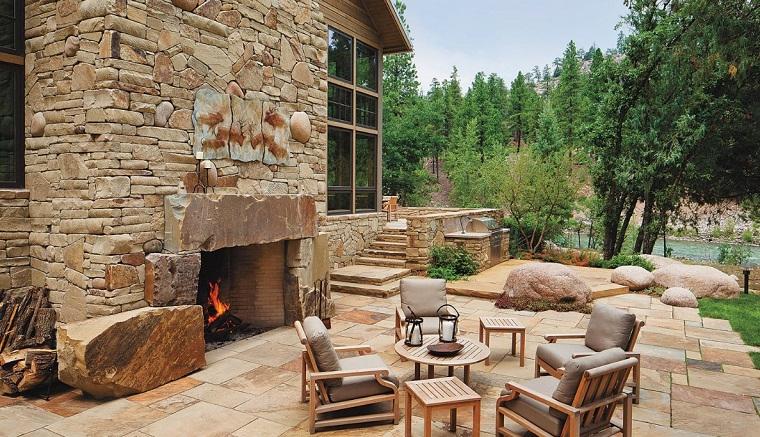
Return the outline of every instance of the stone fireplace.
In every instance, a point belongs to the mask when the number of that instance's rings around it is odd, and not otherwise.
[[[302,195],[249,195],[192,193],[165,197],[165,253],[149,255],[146,259],[146,299],[151,306],[165,306],[192,303],[204,305],[204,313],[208,325],[228,309],[238,322],[254,328],[266,328],[285,325],[314,313],[330,315],[329,300],[326,295],[317,300],[314,283],[328,277],[327,237],[317,233],[317,216],[314,198]]]

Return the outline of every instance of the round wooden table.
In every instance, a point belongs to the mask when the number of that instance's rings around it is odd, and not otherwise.
[[[429,353],[427,346],[438,343],[439,339],[437,335],[429,335],[424,338],[422,345],[417,347],[406,346],[403,339],[395,344],[395,351],[403,358],[414,362],[415,366],[415,380],[420,380],[420,369],[421,365],[427,365],[428,369],[428,379],[434,378],[435,366],[442,366],[448,368],[448,376],[453,376],[454,368],[460,366],[464,367],[464,383],[469,385],[470,379],[470,365],[486,360],[490,355],[490,350],[488,346],[480,342],[464,338],[463,337],[456,340],[465,347],[456,355],[448,357],[436,356]]]

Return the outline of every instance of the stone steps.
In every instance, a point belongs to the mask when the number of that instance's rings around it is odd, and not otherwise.
[[[404,234],[386,233],[381,233],[376,236],[376,241],[400,242],[406,244],[409,238]]]
[[[386,258],[391,259],[406,260],[406,252],[402,251],[379,249],[368,248],[363,250],[360,254],[360,256],[378,258]]]
[[[374,297],[385,298],[395,295],[399,293],[399,289],[400,279],[383,285],[361,284],[349,282],[331,280],[330,286],[332,292],[336,292],[361,295]]]
[[[364,265],[390,267],[404,268],[406,264],[406,261],[402,259],[382,258],[360,256],[355,259],[355,264]]]
[[[360,284],[383,285],[392,282],[409,275],[411,271],[405,268],[383,267],[379,266],[357,265],[353,265],[337,269],[331,271],[331,281],[335,281]]]
[[[377,241],[372,242],[369,247],[373,249],[387,250],[398,251],[405,251],[407,247],[407,242],[383,241],[379,241],[375,240]]]

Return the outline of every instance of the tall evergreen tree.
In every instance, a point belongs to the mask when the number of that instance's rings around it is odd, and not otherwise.
[[[556,110],[559,127],[565,147],[572,157],[578,145],[578,131],[580,115],[583,110],[581,96],[582,80],[578,53],[574,42],[570,41],[564,53],[561,63],[561,72],[557,87],[552,97],[554,109]]]

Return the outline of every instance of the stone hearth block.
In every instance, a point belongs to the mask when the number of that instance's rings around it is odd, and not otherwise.
[[[198,284],[198,277],[201,265],[201,257],[199,253],[182,255],[152,253],[146,257],[145,284],[145,299],[152,307],[160,307],[176,305],[192,305],[196,303]]]
[[[182,377],[205,365],[204,321],[202,307],[193,305],[161,308],[145,308],[63,325],[57,329],[57,347],[59,362],[58,376],[61,381],[98,398],[126,396],[147,391]]]
[[[211,251],[226,247],[241,246],[315,237],[317,233],[317,215],[314,197],[302,195],[243,195],[188,193],[174,195],[165,197],[165,248],[169,251],[175,253],[198,250]]]

